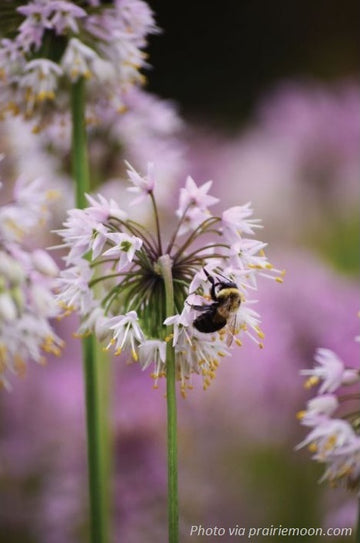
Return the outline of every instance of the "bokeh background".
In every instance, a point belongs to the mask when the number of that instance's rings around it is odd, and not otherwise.
[[[142,168],[149,158],[158,162],[162,180],[159,186],[163,224],[171,223],[178,190],[189,172],[199,183],[213,178],[213,193],[221,199],[218,209],[250,201],[265,225],[259,236],[270,244],[266,254],[287,273],[284,285],[264,281],[257,298],[266,337],[263,352],[251,343],[235,350],[232,358],[224,361],[212,386],[204,393],[199,382],[185,401],[179,396],[179,475],[182,542],[190,541],[190,526],[233,526],[346,527],[355,525],[357,498],[343,489],[329,489],[318,484],[323,468],[313,464],[307,451],[294,452],[294,447],[305,435],[295,417],[307,398],[298,369],[311,366],[316,347],[333,348],[349,366],[358,366],[358,346],[353,340],[358,331],[359,221],[358,217],[360,120],[358,58],[359,3],[352,0],[342,3],[332,0],[277,2],[229,0],[221,4],[204,1],[150,2],[163,33],[150,39],[147,96],[135,96],[105,147],[103,133],[97,128],[90,131],[93,187],[113,196],[126,202],[123,157]],[[50,359],[46,368],[30,366],[26,378],[15,382],[12,393],[0,392],[0,540],[9,543],[68,543],[85,541],[87,504],[83,394],[80,343],[71,337],[77,321],[73,317],[58,323],[58,330],[68,342],[61,359]],[[119,358],[106,362],[112,386],[108,397],[114,450],[111,481],[114,543],[166,542],[166,492],[165,403],[162,391],[153,390],[149,374]],[[0,123],[1,150],[5,152],[2,177],[12,181],[24,168],[28,175],[42,175],[64,187],[64,199],[53,212],[52,228],[60,226],[71,197],[65,129],[53,126],[54,146],[27,131],[18,119]],[[55,237],[43,232],[39,238],[46,247]]]

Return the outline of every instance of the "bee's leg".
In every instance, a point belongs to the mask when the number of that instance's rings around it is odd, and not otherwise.
[[[217,301],[215,290],[215,288],[218,283],[216,283],[215,279],[209,274],[205,268],[203,268],[205,275],[206,273],[207,278],[211,284],[210,294],[211,298],[215,301]]]

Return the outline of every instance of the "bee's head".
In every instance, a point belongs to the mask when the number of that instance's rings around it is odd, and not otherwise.
[[[236,284],[237,283],[235,283],[231,281],[217,281],[219,282],[215,283],[215,287],[218,287],[218,292],[225,289],[236,289],[238,288]]]

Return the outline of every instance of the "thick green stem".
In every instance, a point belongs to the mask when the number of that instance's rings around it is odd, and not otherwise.
[[[169,533],[169,543],[178,543],[179,539],[178,498],[178,479],[177,456],[177,421],[176,398],[176,380],[175,357],[174,349],[170,340],[167,344],[167,349],[166,353],[167,359],[167,430],[168,456],[168,511]],[[166,303],[166,316],[170,316],[174,314],[174,296],[171,263],[169,255],[164,255],[159,258],[159,264],[165,285]]]
[[[105,460],[105,449],[103,443],[103,431],[100,422],[105,418],[101,416],[101,394],[96,356],[96,346],[95,339],[91,336],[83,340],[83,359],[85,386],[87,437],[87,445],[90,511],[90,537],[91,543],[106,543],[108,539],[108,493]],[[87,153],[85,122],[85,80],[81,78],[71,86],[72,136],[72,166],[76,187],[76,201],[77,207],[82,208],[86,205],[85,192],[89,192],[89,169]]]

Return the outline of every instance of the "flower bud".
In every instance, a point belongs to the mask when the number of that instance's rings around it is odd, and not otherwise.
[[[8,292],[4,292],[0,294],[0,318],[6,321],[12,321],[16,319],[17,315],[17,311],[16,306],[12,298],[9,294]]]
[[[40,249],[36,249],[32,254],[32,261],[34,266],[36,270],[43,274],[48,276],[53,277],[57,276],[59,270],[56,264],[49,254],[45,251]]]
[[[19,263],[12,257],[6,252],[0,250],[0,275],[2,275],[9,281],[14,285],[24,282],[25,275],[24,271]]]

